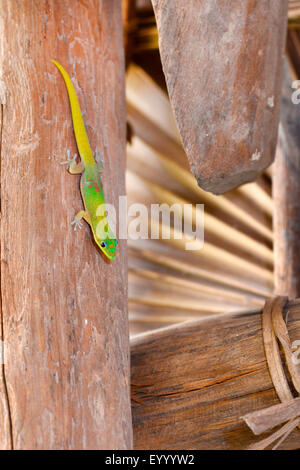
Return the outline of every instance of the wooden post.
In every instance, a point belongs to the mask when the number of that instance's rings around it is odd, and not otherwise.
[[[65,2],[58,0],[2,0],[0,4],[1,50],[0,57],[1,141],[1,326],[5,349],[5,363],[2,369],[0,401],[0,446],[4,449],[125,449],[131,447],[131,418],[128,381],[129,371],[129,347],[128,340],[126,243],[121,240],[116,260],[108,263],[96,249],[88,225],[75,234],[70,224],[76,212],[82,208],[78,177],[69,174],[59,163],[66,159],[68,149],[73,154],[77,151],[73,132],[67,93],[61,76],[50,60],[55,57],[69,73],[77,91],[92,148],[104,149],[105,169],[103,179],[107,202],[118,208],[118,197],[125,193],[125,127],[124,68],[122,33],[121,3],[109,0],[92,0]]]
[[[284,76],[282,93],[281,122],[279,134],[279,147],[274,165],[273,176],[274,218],[274,256],[275,290],[277,294],[287,295],[290,297],[300,297],[300,129],[299,125],[300,121],[300,105],[292,103],[292,95],[296,90],[292,88],[293,79],[290,73],[287,61],[284,67]]]
[[[250,0],[224,0],[220,2],[208,0],[189,2],[188,7],[179,0],[152,0],[158,27],[160,53],[169,93],[182,140],[191,168],[201,187],[218,194],[223,193],[243,183],[254,180],[274,159],[278,127],[282,61],[286,32],[288,0],[261,0],[257,3]]]
[[[174,449],[241,450],[267,436],[254,436],[242,418],[245,414],[280,403],[272,382],[265,356],[262,333],[262,318],[261,311],[253,311],[246,314],[232,314],[220,315],[171,327],[136,337],[131,344],[134,445],[136,449]],[[286,311],[288,318],[288,330],[292,344],[300,339],[300,300],[288,303]],[[280,448],[299,449],[299,430],[295,430]]]

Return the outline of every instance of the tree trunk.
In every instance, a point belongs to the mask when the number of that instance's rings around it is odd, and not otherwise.
[[[57,59],[69,73],[77,91],[92,148],[104,149],[105,169],[103,179],[107,202],[118,208],[118,197],[125,193],[125,127],[124,68],[122,33],[121,2],[91,0],[66,2],[58,0],[2,0],[0,6],[1,42],[0,83],[1,121],[1,322],[5,351],[0,394],[0,444],[2,449],[125,449],[131,447],[131,417],[128,386],[129,364],[126,242],[120,242],[116,260],[108,263],[95,248],[88,225],[75,234],[70,224],[76,213],[83,208],[79,187],[79,177],[68,174],[59,162],[66,160],[67,150],[73,154],[77,151],[73,131],[67,92],[61,76],[50,60]]]

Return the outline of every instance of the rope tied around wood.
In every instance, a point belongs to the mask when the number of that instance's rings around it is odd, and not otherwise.
[[[266,301],[262,316],[264,345],[267,362],[274,387],[281,402],[281,404],[247,414],[243,418],[254,434],[257,435],[270,430],[277,426],[284,424],[280,429],[273,433],[268,437],[248,447],[248,450],[261,450],[265,449],[272,444],[277,441],[272,450],[277,449],[294,430],[300,426],[300,369],[294,361],[292,348],[286,323],[288,318],[283,319],[283,313],[288,300],[288,297],[278,296]],[[279,345],[281,345],[284,355],[285,361],[285,365],[289,373],[293,385],[299,396],[295,397],[292,393],[284,366],[281,359]]]

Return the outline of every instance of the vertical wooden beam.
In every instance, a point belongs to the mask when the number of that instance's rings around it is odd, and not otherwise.
[[[0,4],[0,92],[2,116],[1,137],[1,323],[6,355],[2,375],[0,399],[0,444],[2,448],[27,449],[122,449],[131,447],[131,416],[129,394],[129,353],[127,311],[127,276],[126,243],[121,241],[115,262],[107,262],[94,246],[88,225],[75,234],[70,224],[76,212],[82,208],[78,177],[69,175],[60,164],[66,157],[68,148],[74,155],[76,149],[67,94],[61,76],[50,60],[55,57],[68,70],[77,91],[92,148],[104,149],[105,169],[103,179],[107,202],[118,208],[119,196],[125,193],[125,127],[124,66],[121,9],[121,2],[91,0],[66,2],[59,0],[2,0]]]
[[[184,5],[182,0],[152,0],[158,27],[160,53],[169,93],[184,148],[187,154],[191,168],[200,186],[205,190],[220,194],[246,182],[253,181],[273,161],[276,147],[279,112],[282,61],[286,32],[288,0],[259,0],[226,0],[220,1],[212,0],[194,1]]]
[[[294,104],[292,101],[292,93],[296,91],[291,87],[293,80],[287,62],[284,64],[284,75],[282,92],[281,123],[279,133],[279,148],[276,157],[273,174],[274,220],[274,257],[275,287],[276,293],[296,297],[300,297],[300,104]]]

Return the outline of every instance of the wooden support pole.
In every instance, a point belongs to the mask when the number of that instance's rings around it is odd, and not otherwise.
[[[77,151],[74,137],[67,93],[61,76],[51,61],[52,57],[60,61],[69,73],[77,91],[92,148],[104,149],[105,168],[103,179],[107,202],[118,208],[118,196],[125,193],[125,127],[124,68],[121,3],[109,0],[92,0],[65,2],[58,0],[2,0],[0,4],[1,49],[0,56],[1,140],[1,327],[5,348],[5,363],[2,368],[0,398],[0,446],[4,449],[125,449],[131,447],[132,440],[129,392],[129,348],[128,339],[126,242],[120,242],[116,261],[107,262],[93,244],[90,229],[86,224],[81,231],[74,233],[70,224],[76,212],[82,208],[78,177],[68,174],[60,162],[65,160],[69,149],[72,155]]]
[[[300,123],[300,104],[294,104],[292,101],[292,95],[295,90],[291,87],[293,80],[286,61],[284,68],[284,76],[282,93],[281,122],[279,134],[279,148],[277,153],[273,171],[274,222],[274,256],[275,290],[277,294],[287,295],[290,297],[300,297]]]
[[[261,0],[257,3],[250,0],[225,0],[221,2],[209,0],[190,2],[188,7],[179,0],[152,0],[158,27],[159,47],[168,89],[184,148],[187,154],[191,168],[201,188],[218,194],[223,193],[241,184],[254,180],[274,159],[278,127],[282,61],[286,32],[288,0]]]
[[[174,449],[241,450],[262,439],[251,432],[241,417],[250,412],[263,409],[279,403],[267,365],[263,343],[261,311],[257,310],[244,314],[227,314],[186,323],[138,336],[132,340],[131,348],[134,445],[136,449]],[[286,311],[288,318],[288,328],[291,344],[300,340],[300,299],[289,302]],[[296,429],[280,448],[293,449],[299,448],[300,431]]]

